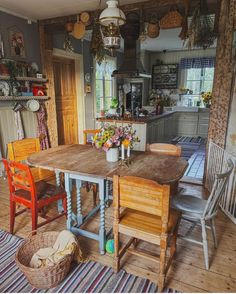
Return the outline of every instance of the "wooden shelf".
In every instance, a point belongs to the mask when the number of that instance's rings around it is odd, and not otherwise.
[[[16,77],[16,80],[21,81],[28,81],[35,82],[46,83],[48,80],[46,78],[42,78],[28,77]],[[10,77],[6,75],[0,75],[0,80],[9,80]]]
[[[31,99],[40,100],[45,100],[49,99],[49,96],[0,96],[0,101],[14,101],[33,100]]]

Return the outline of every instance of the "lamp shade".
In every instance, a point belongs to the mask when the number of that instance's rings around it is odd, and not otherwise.
[[[100,13],[99,21],[101,25],[108,26],[112,23],[119,26],[123,25],[125,23],[126,19],[124,12],[118,8],[118,1],[114,0],[108,0],[107,3],[108,7],[102,11],[101,15]]]

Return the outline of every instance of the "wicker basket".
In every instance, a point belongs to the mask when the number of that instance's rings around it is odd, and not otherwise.
[[[168,12],[166,15],[164,15],[160,21],[160,28],[163,29],[168,29],[181,27],[182,25],[183,18],[180,13],[176,10]]]
[[[18,266],[24,274],[31,285],[36,288],[41,289],[47,289],[52,288],[58,285],[66,276],[68,274],[73,256],[71,255],[67,255],[54,266],[38,268],[39,269],[29,267],[30,261],[34,253],[36,253],[39,249],[47,247],[52,247],[57,239],[59,232],[52,231],[50,232],[39,233],[36,235],[31,237],[24,242],[19,248],[16,253],[15,259]]]

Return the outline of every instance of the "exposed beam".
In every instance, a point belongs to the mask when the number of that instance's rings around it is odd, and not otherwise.
[[[130,4],[126,4],[119,7],[125,12],[137,10],[138,11],[143,10],[144,14],[145,15],[149,13],[149,11],[156,12],[160,15],[162,11],[164,11],[171,6],[175,6],[177,5],[180,10],[184,9],[184,1],[182,0],[151,0],[149,1],[141,2]],[[45,25],[65,24],[68,21],[76,22],[77,18],[77,14],[72,15],[41,20],[39,22],[40,24]],[[219,5],[219,0],[208,0],[208,5],[209,11],[214,14],[216,10]],[[190,2],[190,7],[189,11],[191,16],[193,9],[198,1],[196,0],[189,0]],[[100,12],[97,10],[93,10],[95,11],[90,11],[91,17],[92,19]]]

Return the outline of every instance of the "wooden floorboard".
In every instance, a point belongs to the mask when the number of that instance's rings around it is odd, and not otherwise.
[[[202,248],[200,246],[178,239],[177,253],[167,276],[167,286],[182,292],[236,292],[236,226],[220,211],[216,221],[219,246],[215,251],[210,231],[209,234],[209,244],[210,270],[206,271],[204,265],[204,260]],[[139,276],[144,277],[156,282],[158,266],[157,264],[145,259],[141,259],[126,253],[122,261],[123,268],[128,272]],[[103,256],[99,254],[98,246],[98,242],[82,237],[78,237],[79,241],[85,256],[92,260],[96,261],[109,266],[113,266],[113,259],[112,255],[107,254]],[[0,178],[0,229],[9,231],[9,198],[7,182]],[[16,218],[15,231],[16,236],[26,237],[30,234],[31,228],[31,214],[28,212]],[[61,230],[66,228],[66,223],[65,218],[61,218],[39,229],[39,231]],[[204,196],[205,192],[201,186],[186,184],[181,183],[182,187],[185,188],[185,193],[195,195]],[[87,193],[82,190],[83,204],[83,211],[86,212],[92,207],[92,193]],[[99,213],[93,219],[86,224],[86,228],[94,232],[98,232],[99,222]],[[110,229],[113,221],[113,211],[111,205],[106,211],[106,230]],[[157,253],[158,249],[153,245],[144,242],[140,242],[139,247]],[[194,238],[201,238],[201,234],[200,227],[196,227],[193,232]],[[189,226],[186,222],[181,224],[180,232],[184,234],[187,230]],[[54,206],[49,208],[49,214],[56,214],[56,207]]]

